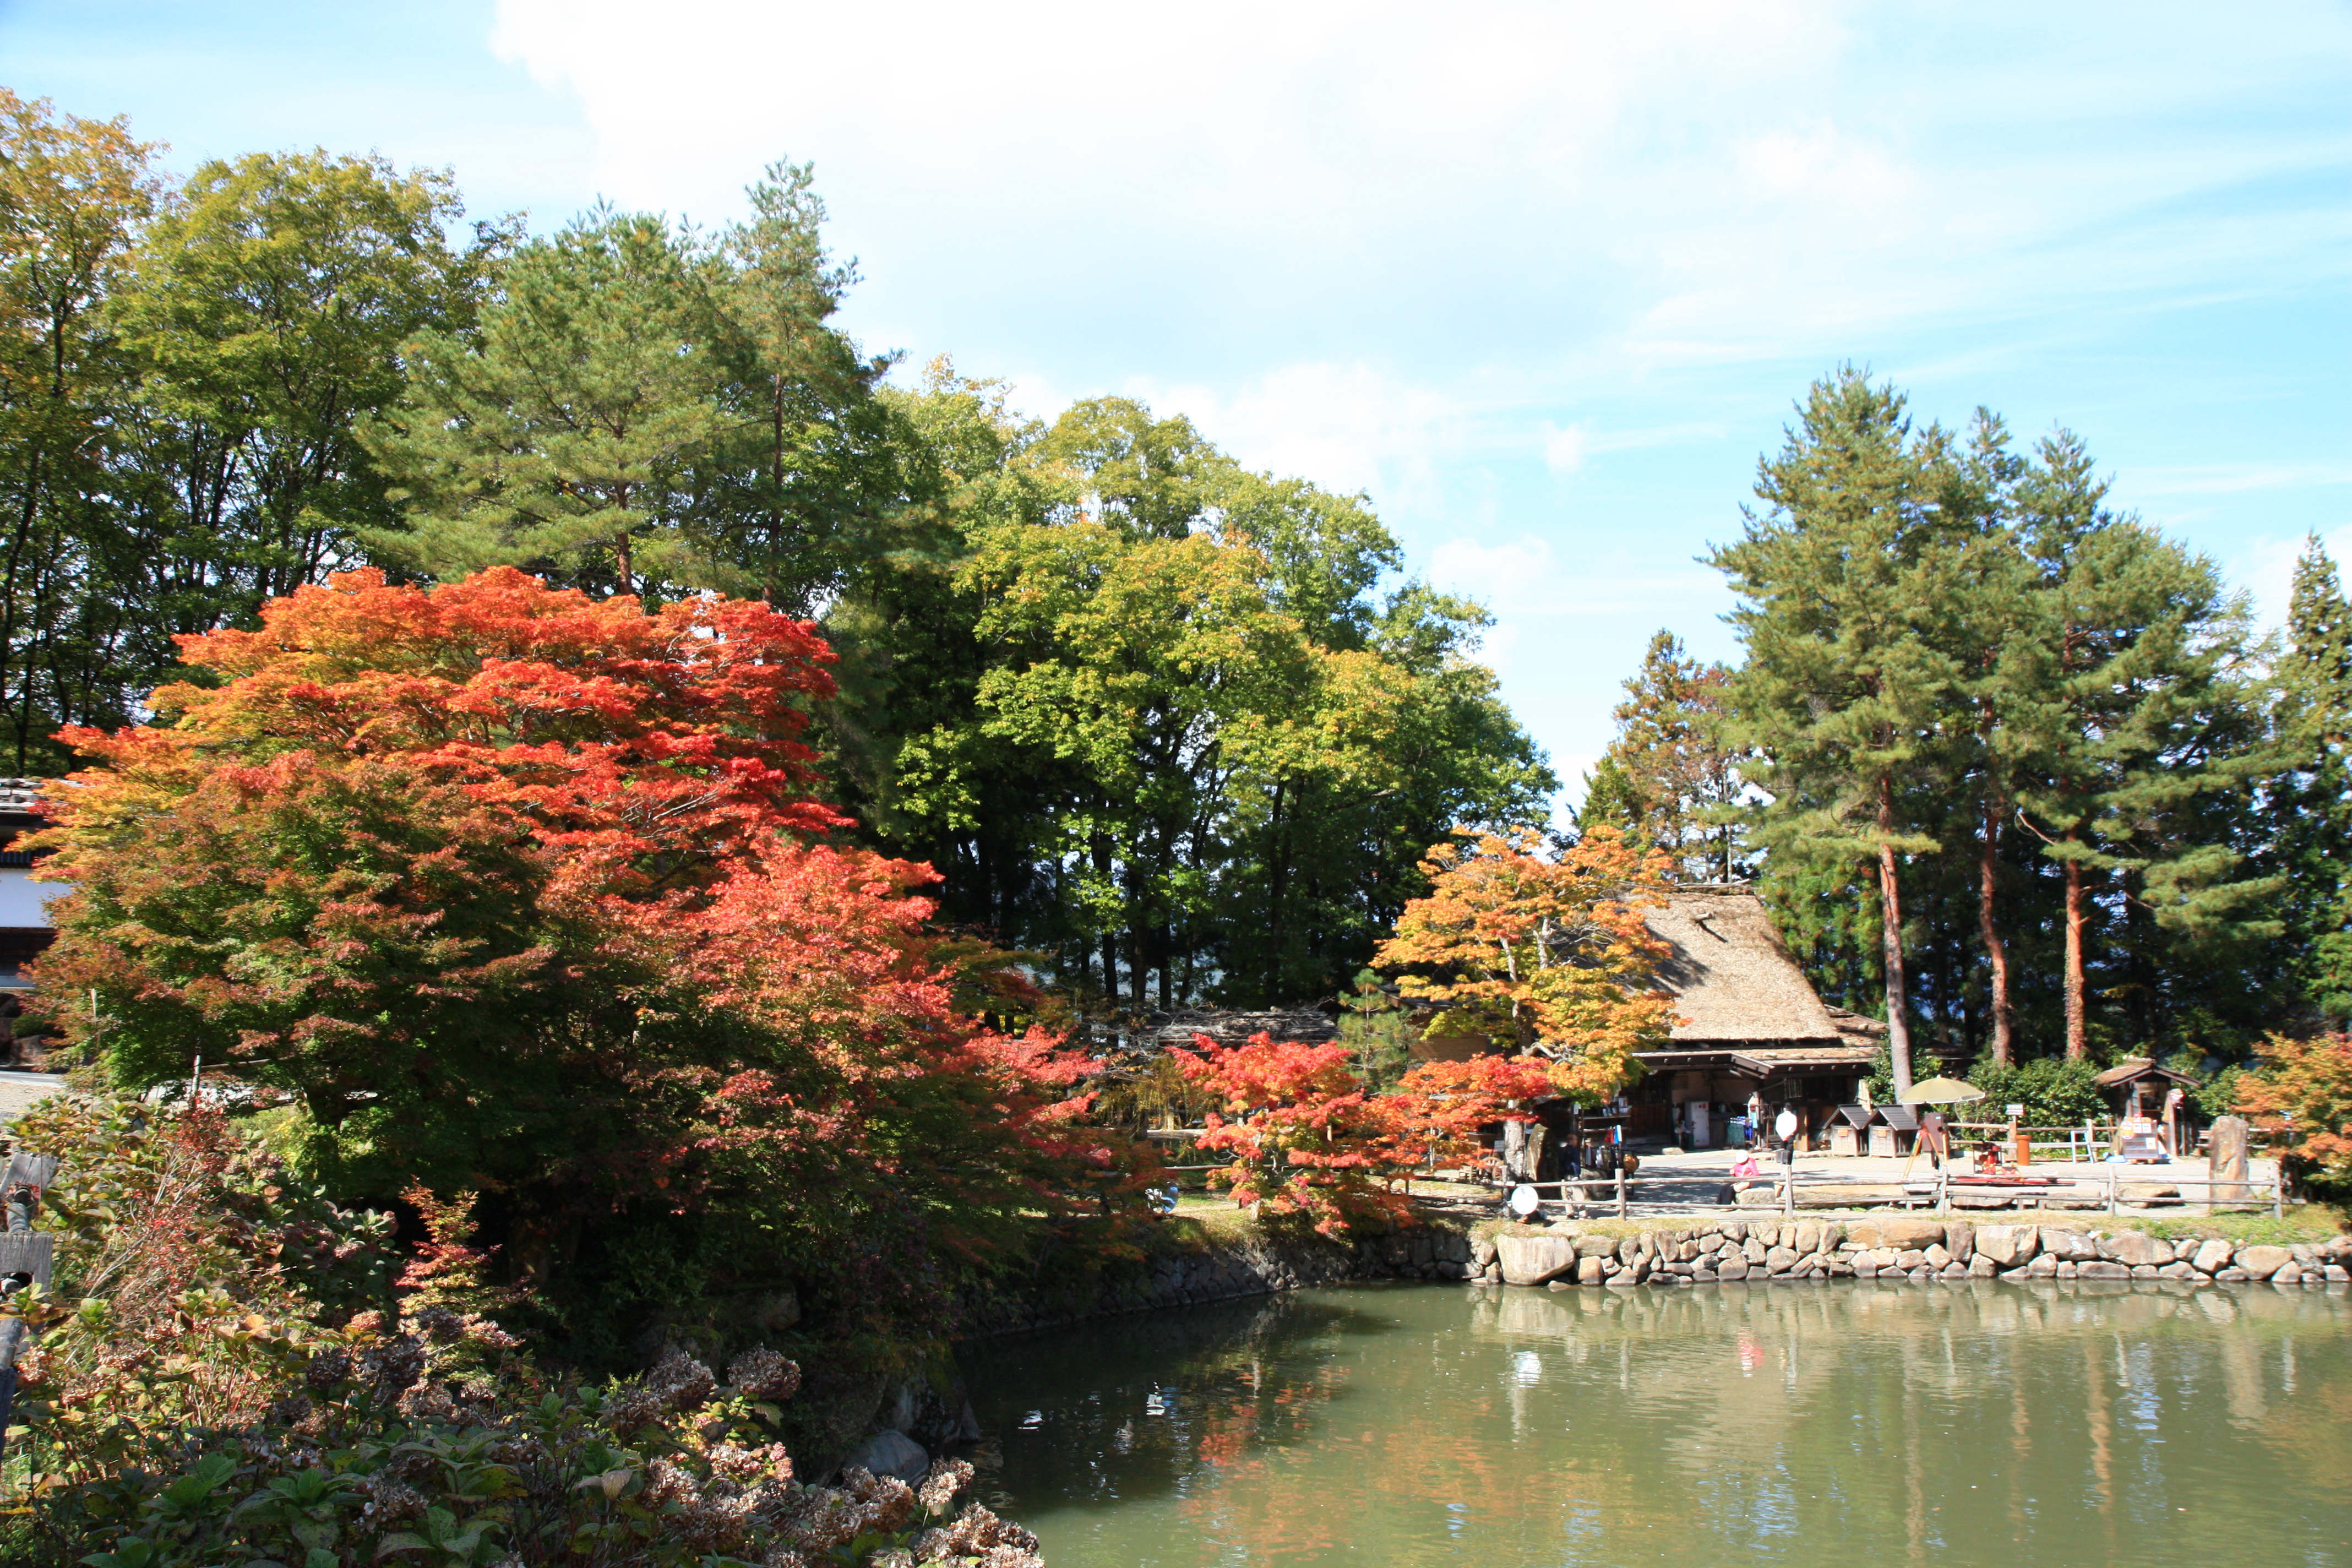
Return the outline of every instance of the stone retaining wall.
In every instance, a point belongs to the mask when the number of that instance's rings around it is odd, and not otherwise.
[[[2206,1237],[2168,1241],[2133,1229],[2106,1232],[2039,1225],[1974,1225],[1919,1217],[1891,1217],[1843,1223],[1813,1220],[1737,1221],[1688,1225],[1618,1237],[1555,1230],[1481,1237],[1472,1246],[1472,1278],[1485,1282],[1526,1285],[1689,1285],[1749,1279],[2169,1279],[2202,1285],[2264,1280],[2284,1284],[2352,1283],[2352,1236],[2316,1245],[2265,1246]]]
[[[1046,1276],[992,1299],[969,1304],[965,1316],[968,1333],[984,1335],[1054,1327],[1097,1317],[1250,1297],[1287,1289],[1361,1279],[1402,1279],[1462,1281],[1477,1275],[1472,1237],[1465,1229],[1431,1223],[1407,1232],[1339,1244],[1312,1237],[1277,1240],[1258,1234],[1216,1242],[1200,1248],[1162,1252],[1135,1264],[1076,1281]]]

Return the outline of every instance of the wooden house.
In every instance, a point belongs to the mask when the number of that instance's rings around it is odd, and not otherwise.
[[[2158,1066],[2149,1058],[2127,1058],[2095,1076],[2095,1082],[2106,1100],[2118,1129],[2118,1143],[2127,1137],[2163,1135],[2168,1151],[2193,1150],[2205,1123],[2185,1094],[2198,1085],[2193,1077]],[[2184,1095],[2169,1118],[2166,1111],[2176,1088]]]
[[[1627,1096],[1627,1136],[1676,1142],[1686,1147],[1717,1147],[1727,1142],[1727,1125],[1759,1100],[1771,1117],[1785,1108],[1798,1112],[1804,1147],[1827,1147],[1838,1107],[1856,1100],[1858,1081],[1869,1074],[1885,1026],[1824,1005],[1782,942],[1762,901],[1743,884],[1678,887],[1664,907],[1644,911],[1645,924],[1672,949],[1660,978],[1674,996],[1677,1019],[1666,1047],[1638,1054],[1646,1074]]]

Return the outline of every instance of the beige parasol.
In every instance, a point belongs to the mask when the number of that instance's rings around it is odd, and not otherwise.
[[[1938,1104],[1975,1100],[1984,1098],[1984,1091],[1962,1081],[1944,1077],[1938,1077],[1914,1085],[1898,1098],[1903,1104]]]

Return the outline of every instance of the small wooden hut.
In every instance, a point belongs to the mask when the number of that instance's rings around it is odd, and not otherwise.
[[[1646,1075],[1628,1095],[1628,1135],[1675,1140],[1688,1147],[1718,1147],[1732,1119],[1746,1115],[1750,1100],[1760,1100],[1770,1116],[1789,1108],[1800,1116],[1801,1147],[1826,1147],[1838,1108],[1857,1099],[1857,1080],[1870,1071],[1885,1026],[1824,1006],[1780,939],[1761,900],[1742,884],[1699,884],[1677,888],[1664,907],[1644,911],[1645,924],[1672,950],[1660,978],[1675,1000],[1677,1017],[1667,1047],[1638,1054]]]
[[[2118,1140],[2133,1135],[2150,1136],[2161,1131],[2170,1152],[2193,1150],[2205,1123],[2185,1094],[2198,1084],[2193,1077],[2158,1066],[2150,1058],[2127,1058],[2095,1076],[2095,1082],[2105,1098],[2118,1128]],[[2182,1097],[2168,1117],[2175,1089],[2182,1090]]]

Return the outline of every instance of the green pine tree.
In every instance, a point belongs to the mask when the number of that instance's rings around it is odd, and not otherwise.
[[[2347,605],[2335,564],[2314,535],[2297,562],[2291,593],[2285,649],[2274,675],[2274,728],[2286,766],[2269,786],[2278,858],[2287,886],[2286,918],[2305,996],[2315,1009],[2338,1026],[2352,1015],[2352,605]]]

